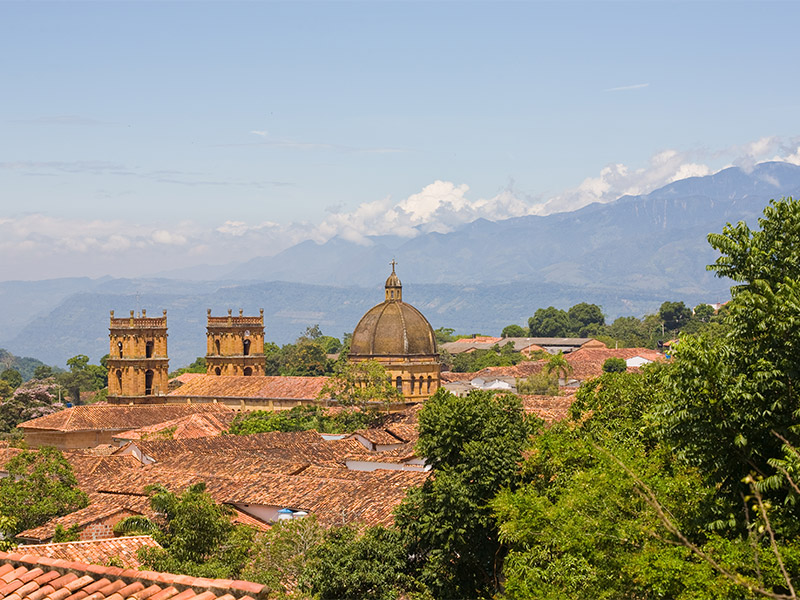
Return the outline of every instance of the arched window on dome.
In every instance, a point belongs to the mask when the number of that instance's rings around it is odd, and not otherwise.
[[[402,386],[402,379],[401,375],[396,377],[396,381],[395,383],[397,391],[398,391],[401,395],[403,391]]]
[[[411,378],[410,389],[411,394],[413,394],[415,390],[415,378],[412,374]]]

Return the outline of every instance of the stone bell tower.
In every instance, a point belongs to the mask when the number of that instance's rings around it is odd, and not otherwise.
[[[112,403],[157,403],[160,397],[168,393],[167,311],[160,317],[147,317],[145,309],[137,317],[132,309],[128,318],[115,318],[113,309],[110,313],[110,348],[108,362],[108,400]]]
[[[226,376],[263,376],[265,372],[263,308],[258,316],[243,316],[241,308],[238,316],[233,316],[230,308],[226,317],[211,317],[211,309],[207,311],[207,353],[206,358],[207,374]]]

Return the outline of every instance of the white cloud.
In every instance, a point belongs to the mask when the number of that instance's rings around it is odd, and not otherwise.
[[[641,83],[637,84],[623,86],[610,88],[604,90],[605,92],[609,92],[626,91],[640,89],[648,87],[651,84],[647,83]]]
[[[171,245],[184,245],[187,241],[184,236],[176,233],[165,230],[155,230],[152,235],[152,240],[160,244]]]

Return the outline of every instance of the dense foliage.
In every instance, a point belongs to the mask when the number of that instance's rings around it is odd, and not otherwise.
[[[396,521],[405,538],[413,574],[438,598],[468,598],[489,597],[496,588],[503,554],[490,502],[502,488],[512,488],[517,484],[521,456],[533,427],[532,422],[524,415],[519,399],[514,396],[475,391],[462,399],[441,388],[425,405],[419,416],[419,439],[417,450],[433,468],[434,474],[421,488],[411,490],[397,512]]]
[[[160,484],[149,488],[151,509],[160,517],[155,522],[143,517],[134,516],[122,520],[115,527],[115,534],[120,535],[151,534],[161,547],[144,547],[139,550],[138,557],[144,566],[155,571],[186,574],[201,577],[236,579],[249,563],[255,534],[251,528],[232,523],[233,511],[229,506],[217,504],[205,490],[205,484],[198,483],[190,486],[180,494],[173,493]]]
[[[34,379],[22,384],[5,399],[0,402],[0,432],[11,432],[18,424],[28,420],[44,416],[63,409],[65,405],[59,400],[59,389],[52,377],[42,381]]]
[[[766,208],[760,231],[752,232],[743,225],[729,226],[709,240],[723,254],[712,269],[739,282],[725,319],[725,335],[710,330],[682,338],[670,364],[645,368],[640,374],[610,373],[581,387],[569,421],[556,424],[537,437],[524,469],[524,486],[505,490],[493,501],[503,541],[510,549],[504,567],[506,595],[511,598],[561,598],[565,597],[705,599],[720,598],[795,598],[794,583],[800,576],[798,441],[797,357],[800,353],[800,274],[797,261],[800,248],[800,205],[789,198]],[[679,306],[664,306],[664,322],[685,320],[689,314]]]
[[[88,496],[77,488],[77,481],[70,465],[59,451],[53,448],[43,448],[37,451],[24,450],[8,462],[3,468],[10,475],[0,480],[0,515],[4,528],[0,533],[8,540],[20,532],[43,524],[53,518],[64,515],[84,507],[88,504]]]

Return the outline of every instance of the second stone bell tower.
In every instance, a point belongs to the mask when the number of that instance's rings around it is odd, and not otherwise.
[[[263,308],[258,316],[244,316],[241,308],[238,316],[232,315],[232,310],[228,310],[227,316],[219,317],[211,317],[211,308],[207,311],[207,352],[206,356],[207,374],[223,376],[261,376],[265,375]]]

